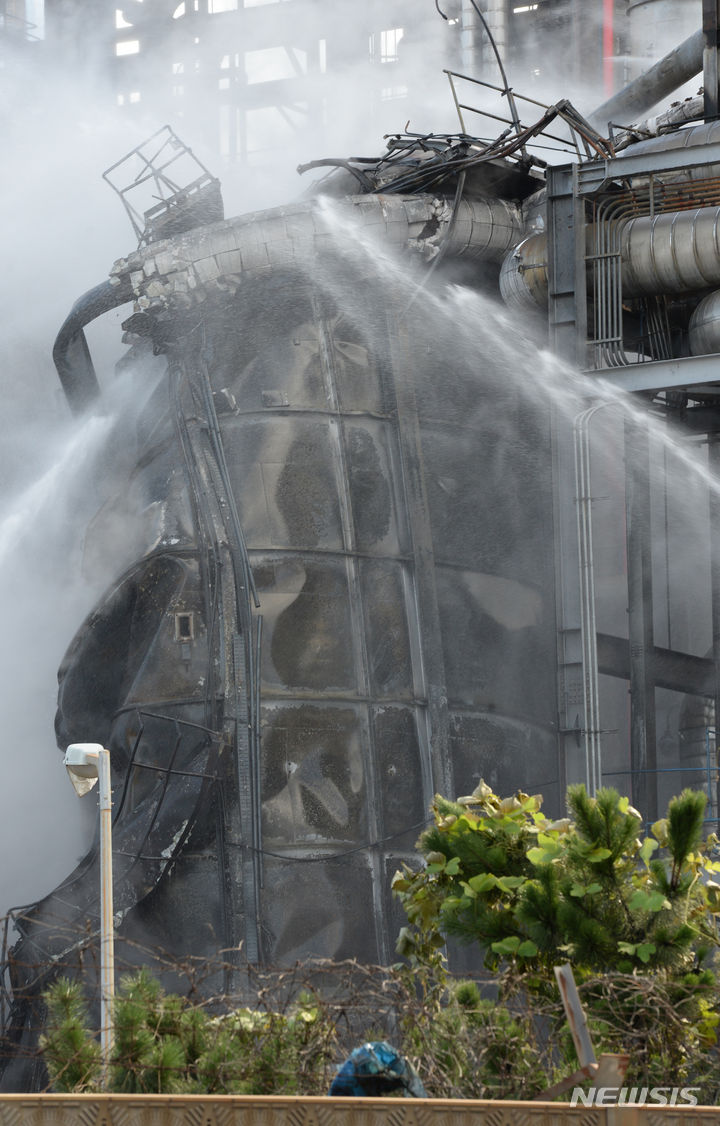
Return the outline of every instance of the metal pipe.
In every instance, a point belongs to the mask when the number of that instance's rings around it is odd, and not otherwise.
[[[657,788],[648,785],[648,775],[656,771],[656,737],[655,686],[652,667],[654,646],[650,511],[650,459],[648,426],[629,416],[625,424],[626,513],[628,608],[630,664],[632,800],[645,819],[652,821],[657,817]]]
[[[716,119],[720,114],[720,0],[703,0],[702,6],[704,43],[703,71],[704,79],[703,87],[704,109],[704,116],[706,120]]]
[[[714,700],[716,729],[720,712],[720,499],[716,485],[720,471],[720,441],[716,433],[708,436],[708,468],[712,478],[708,491],[710,554],[712,651],[715,673],[714,680]],[[708,815],[720,816],[720,794],[716,783],[716,792],[712,795]],[[717,762],[717,737],[715,742]]]
[[[620,342],[622,328],[620,311],[622,298],[676,294],[701,291],[720,286],[720,207],[701,207],[693,210],[664,212],[639,216],[619,198],[610,201],[606,209],[598,215],[596,223],[588,229],[588,254],[586,260],[595,265],[602,292],[614,306],[608,313],[607,334],[603,330],[597,344],[607,343],[610,338]],[[537,236],[532,248],[533,260],[526,264],[519,248],[515,248],[503,267],[503,295],[510,305],[524,304],[525,292],[541,303],[547,292],[546,251],[542,244],[542,236]],[[533,267],[527,284],[522,276],[529,266]],[[513,264],[519,276],[516,280],[509,277]],[[604,235],[594,228],[606,227]],[[619,280],[613,271],[619,271]],[[620,355],[618,363],[625,362]]]
[[[429,195],[363,195],[346,197],[331,204],[325,199],[315,199],[218,223],[139,250],[117,263],[111,274],[123,282],[129,279],[135,296],[146,309],[174,305],[190,307],[203,301],[208,294],[238,284],[241,275],[306,266],[348,222],[395,248],[410,248],[431,260],[447,239],[447,255],[499,262],[520,237],[523,228],[518,207],[501,199],[459,201],[456,215],[450,203]]]
[[[620,241],[622,264],[623,295],[628,297],[691,292],[720,286],[720,207],[703,207],[693,211],[666,212],[629,219],[624,225]]]
[[[100,821],[100,930],[101,976],[100,987],[101,1033],[101,1085],[103,1090],[107,1088],[113,1043],[114,955],[113,871],[112,856],[112,789],[110,751],[99,744],[85,744],[69,745],[63,761],[78,796],[86,795],[98,782]]]
[[[715,290],[702,299],[693,312],[688,327],[688,339],[691,355],[696,356],[708,355],[720,351],[720,290]]]
[[[77,301],[60,329],[53,348],[53,358],[62,386],[71,409],[75,413],[82,413],[98,395],[99,388],[95,371],[83,330],[86,325],[104,313],[133,299],[129,279],[113,281],[104,281],[87,292]]]
[[[613,89],[614,70],[613,66],[614,44],[614,0],[603,0],[602,50],[603,68],[603,84],[605,93],[611,96]]]
[[[698,122],[704,118],[704,100],[702,94],[674,104],[661,113],[634,124],[632,128],[613,134],[613,144],[616,154],[632,144],[634,154],[638,151],[635,145],[643,144],[645,140],[666,134],[670,127],[682,125],[688,122]],[[706,171],[701,165],[699,170]]]
[[[594,796],[602,784],[602,758],[595,594],[591,480],[590,422],[599,410],[619,404],[605,401],[593,405],[576,416],[573,423],[575,466],[575,482],[580,588],[580,623],[583,684],[585,759],[586,763],[586,788],[590,796]]]
[[[307,265],[310,257],[323,249],[338,224],[355,223],[358,229],[380,236],[384,244],[414,250],[431,261],[442,248],[443,255],[499,262],[521,237],[522,225],[519,207],[502,199],[460,200],[456,207],[431,195],[353,195],[337,201],[333,209],[322,197],[209,225],[144,247],[114,264],[110,278],[81,297],[64,323],[55,342],[53,356],[65,394],[74,412],[83,411],[98,394],[97,379],[82,328],[106,311],[135,298],[143,309],[172,306],[190,307],[203,301],[208,294],[239,284],[240,276]]]
[[[608,123],[631,124],[640,115],[648,111],[661,100],[703,70],[704,35],[701,28],[634,81],[594,110],[587,119],[599,129],[607,129]]]
[[[98,752],[98,762],[100,829],[101,903],[101,1025],[102,1087],[106,1090],[109,1077],[110,1060],[113,1047],[113,1011],[115,974],[114,967],[113,871],[112,864],[112,797],[110,751],[102,747]]]
[[[596,367],[622,366],[628,363],[623,346],[623,297],[621,252],[619,236],[628,217],[628,209],[634,216],[636,209],[635,201],[624,195],[603,200],[596,209],[594,227],[594,253],[592,257],[595,280],[594,298],[596,331],[595,345]]]

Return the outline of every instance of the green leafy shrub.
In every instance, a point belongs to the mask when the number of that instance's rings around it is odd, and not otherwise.
[[[502,1053],[520,1026],[529,1044],[538,1041],[525,1013],[534,1013],[534,1028],[543,1027],[555,1054],[542,1053],[545,1078],[540,1087],[552,1084],[558,1067],[566,1074],[576,1066],[552,970],[554,966],[570,960],[588,1013],[596,1050],[632,1053],[628,1080],[652,1085],[702,1080],[710,1091],[719,1076],[716,1041],[718,989],[715,971],[705,963],[718,944],[716,920],[720,912],[720,888],[714,878],[720,867],[714,856],[718,839],[702,840],[705,796],[688,790],[671,801],[666,815],[644,836],[640,816],[618,792],[607,788],[591,799],[581,785],[568,790],[569,817],[552,822],[541,813],[541,798],[521,793],[502,799],[482,782],[473,794],[454,802],[436,796],[433,825],[419,840],[424,869],[397,872],[392,885],[409,918],[398,942],[398,952],[437,971],[441,945],[447,936],[480,945],[487,968],[498,974],[500,1017],[493,1015],[493,1028],[484,1027],[477,1008],[478,1060],[495,1061],[499,1091],[516,1090],[535,1080],[521,1051]],[[508,1074],[496,1061],[508,1059]]]
[[[407,868],[396,874],[393,885],[415,930],[403,936],[406,952],[408,941],[429,946],[445,935],[481,945],[488,968],[496,969],[505,961],[546,972],[569,956],[576,966],[600,972],[691,968],[699,945],[717,944],[713,915],[720,913],[717,884],[706,879],[720,869],[700,840],[705,804],[704,794],[688,790],[670,802],[667,818],[654,824],[651,836],[642,837],[640,815],[614,789],[603,790],[592,800],[581,785],[568,789],[568,802],[573,818],[551,821],[540,812],[541,798],[522,794],[501,800],[482,782],[473,795],[453,803],[437,796],[434,807],[435,825],[424,833],[419,844],[427,866],[417,873]]]
[[[242,1007],[220,998],[211,1011],[165,991],[146,970],[122,979],[115,1005],[115,1044],[109,1089],[137,1093],[169,1092],[321,1094],[327,1092],[334,1068],[365,1038],[388,1039],[410,1059],[433,1097],[532,1098],[578,1066],[552,970],[560,962],[571,961],[597,1051],[630,1052],[628,1083],[643,1086],[700,1085],[702,1101],[715,1103],[720,1092],[718,985],[710,954],[716,949],[720,896],[713,840],[701,842],[704,796],[687,791],[671,802],[666,816],[646,835],[630,802],[609,789],[591,800],[580,786],[569,791],[570,817],[552,822],[542,815],[538,799],[522,793],[502,800],[482,784],[474,794],[457,802],[435,799],[435,823],[420,840],[424,869],[398,872],[393,883],[409,918],[397,941],[404,960],[391,968],[313,962],[281,972],[249,967],[243,996],[258,996],[255,1007]],[[100,1073],[99,1047],[89,1029],[79,984],[59,980],[46,996],[50,1018],[42,1049],[55,1090],[96,1090]],[[443,952],[448,935],[479,945],[486,963],[487,986],[452,979]]]

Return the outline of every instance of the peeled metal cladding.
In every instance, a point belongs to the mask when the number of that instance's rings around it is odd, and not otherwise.
[[[338,211],[344,220],[379,240],[387,248],[414,250],[430,260],[442,247],[448,256],[499,262],[520,236],[521,222],[517,207],[501,199],[461,199],[454,210],[449,200],[427,196],[378,195],[350,197],[333,206],[316,200],[249,215],[196,230],[170,242],[156,243],[115,264],[110,280],[122,288],[130,284],[141,310],[171,302],[188,307],[207,298],[215,288],[226,291],[243,276],[260,275],[307,261],[307,255],[321,254],[335,243]]]
[[[677,166],[670,170],[657,173],[655,179],[657,183],[676,183],[686,180],[707,180],[716,178],[720,173],[720,169],[717,164],[697,162],[703,158],[696,156],[696,150],[717,142],[720,138],[720,121],[715,120],[678,129],[666,134],[638,141],[632,145],[632,154],[638,156],[660,153],[677,156]],[[678,108],[678,114],[682,108],[682,104]]]
[[[460,326],[417,292],[420,275],[395,266],[389,249],[431,261],[438,255],[499,262],[521,235],[518,210],[504,200],[444,200],[429,196],[364,196],[331,203],[314,200],[194,230],[130,254],[114,266],[110,288],[136,305],[125,325],[135,356],[165,354],[168,368],[140,421],[131,503],[146,514],[146,542],[79,631],[61,667],[57,731],[60,745],[94,738],[110,748],[114,773],[117,937],[180,955],[230,949],[246,960],[286,963],[307,955],[391,960],[398,928],[388,883],[399,862],[411,858],[434,791],[468,793],[483,776],[499,790],[525,784],[557,798],[551,553],[544,533],[551,518],[546,420],[521,403],[488,358],[466,343]],[[45,978],[21,967],[70,957],[72,932],[97,912],[97,856],[93,850],[59,890],[18,917],[14,969],[18,995],[38,994]],[[93,396],[92,364],[63,365],[59,366],[77,404]],[[100,541],[128,507],[128,490],[98,515],[90,535]],[[61,333],[59,350],[76,346],[88,313],[81,300]],[[18,1008],[16,1033],[31,1019]],[[497,439],[501,418],[513,440]]]
[[[135,298],[141,311],[172,301],[179,307],[201,302],[214,290],[226,292],[243,276],[286,267],[319,252],[335,237],[328,225],[328,213],[316,199],[278,209],[253,214],[192,230],[174,239],[154,243],[115,264],[109,279],[96,286],[76,302],[57,336],[52,355],[71,409],[83,412],[100,390],[83,330],[94,318]],[[411,195],[345,197],[340,204],[350,220],[395,249],[409,248],[428,260],[439,254],[470,260],[499,261],[520,236],[521,220],[517,206],[502,199],[461,199],[453,206],[448,199]]]

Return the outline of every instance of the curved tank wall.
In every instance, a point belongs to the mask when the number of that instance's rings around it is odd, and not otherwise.
[[[549,415],[504,367],[491,337],[421,296],[413,302],[410,280],[354,267],[341,253],[326,253],[324,269],[260,271],[239,286],[207,297],[201,311],[176,308],[155,319],[137,312],[127,325],[168,353],[168,371],[141,423],[136,473],[115,506],[98,515],[91,539],[118,543],[108,532],[129,508],[141,512],[143,536],[123,546],[136,559],[80,630],[60,672],[59,742],[102,739],[111,747],[115,790],[116,908],[126,955],[160,946],[171,956],[208,955],[230,947],[234,956],[286,964],[306,955],[391,961],[400,920],[388,887],[395,868],[410,858],[434,793],[467,794],[484,778],[499,791],[542,790],[551,809],[559,809]],[[98,910],[93,853],[57,892],[23,914],[15,957],[15,985],[36,996],[44,979],[22,971],[23,957],[71,951],[67,938]]]
[[[643,60],[658,61],[697,29],[700,16],[697,0],[628,0],[627,12],[630,64],[629,79],[633,79],[647,69],[647,63]]]
[[[223,446],[263,617],[260,689],[263,888],[258,899],[265,956],[285,961],[308,953],[392,959],[397,920],[388,895],[389,875],[410,855],[434,791],[469,793],[483,776],[502,791],[541,787],[556,780],[554,647],[547,418],[522,404],[487,360],[464,348],[450,322],[425,323],[426,308],[400,318],[406,294],[390,300],[386,286],[359,277],[350,299],[338,300],[331,284],[275,274],[205,319],[205,355],[219,413]]]

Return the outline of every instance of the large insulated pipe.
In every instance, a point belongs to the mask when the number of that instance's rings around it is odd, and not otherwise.
[[[620,241],[623,295],[629,297],[695,292],[720,285],[720,207],[709,207],[690,211],[661,213],[652,217],[646,216],[632,219],[623,226]]]
[[[671,152],[677,155],[677,164],[675,168],[658,174],[657,178],[663,182],[671,182],[684,178],[705,179],[719,175],[717,163],[708,164],[704,153],[697,151],[706,146],[716,144],[720,139],[720,121],[714,120],[692,125],[659,135],[653,135],[632,145],[632,156],[648,155],[661,152],[665,154]],[[672,112],[665,113],[643,123],[650,133],[663,124],[682,124],[684,107],[688,104],[691,113],[696,100],[690,99],[677,105]]]
[[[609,122],[625,125],[633,124],[640,115],[647,112],[660,101],[703,70],[704,33],[701,28],[634,81],[605,102],[590,114],[588,119],[598,129],[605,132]]]
[[[455,210],[448,201],[429,196],[361,195],[334,201],[315,199],[199,228],[169,240],[143,248],[116,263],[111,272],[114,279],[128,279],[142,308],[170,303],[192,305],[215,288],[226,289],[244,273],[306,264],[309,257],[349,239],[348,232],[354,230],[377,241],[379,246],[413,250],[429,261],[442,249],[446,255],[499,262],[521,237],[522,225],[518,208],[503,200],[461,200]]]
[[[309,257],[347,236],[349,226],[384,246],[412,250],[428,261],[440,254],[499,263],[521,237],[522,223],[518,207],[501,199],[460,200],[457,206],[432,196],[360,195],[331,202],[319,198],[212,224],[145,247],[114,264],[110,278],[79,299],[60,331],[53,350],[54,361],[72,410],[83,410],[98,392],[97,380],[82,328],[108,309],[135,298],[140,309],[191,306],[204,300],[210,293],[238,287],[242,276],[307,264]]]
[[[623,297],[633,297],[696,292],[720,286],[720,207],[706,207],[692,211],[670,212],[634,218],[615,226],[618,235]],[[508,305],[525,311],[533,302],[541,306],[547,301],[547,255],[545,234],[536,234],[518,244],[507,257],[501,269],[500,284],[502,296]],[[592,255],[596,229],[589,227],[587,234],[588,255]]]
[[[106,280],[87,292],[77,301],[60,329],[53,348],[53,358],[64,392],[73,413],[82,413],[98,395],[99,388],[94,367],[83,329],[97,317],[133,299],[128,279],[110,281]]]

